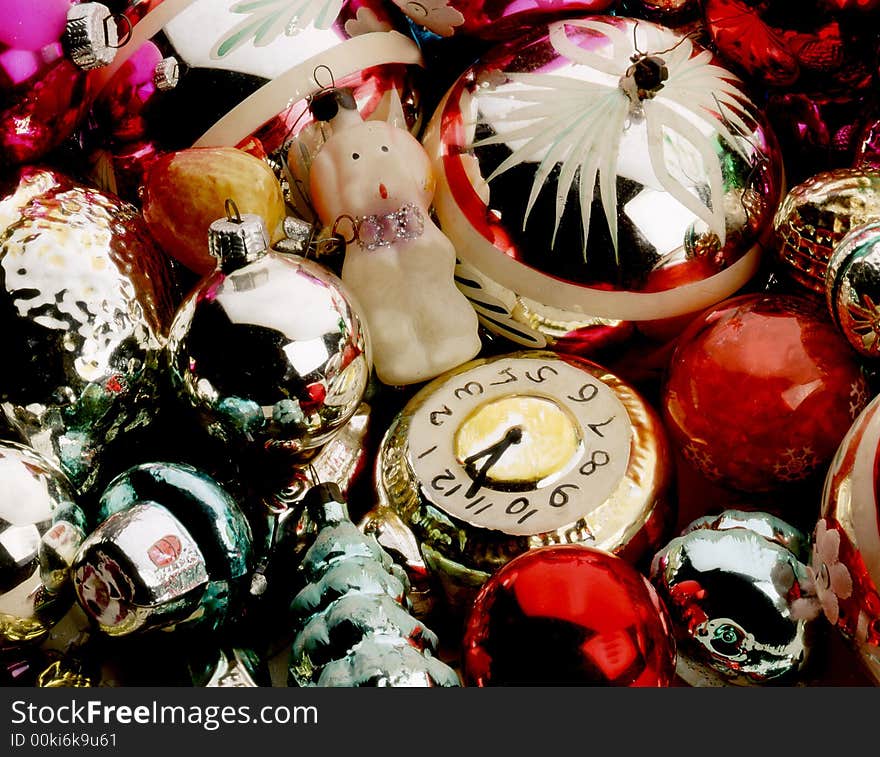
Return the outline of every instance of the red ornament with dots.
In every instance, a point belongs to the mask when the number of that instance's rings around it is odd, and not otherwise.
[[[857,357],[817,303],[802,296],[750,294],[726,300],[697,318],[679,338],[670,363],[663,393],[663,414],[666,427],[682,455],[704,476],[731,489],[752,492],[775,491],[792,482],[805,481],[824,470],[848,429],[869,399],[869,390]]]
[[[536,549],[519,555],[493,574],[482,588],[470,610],[463,642],[463,678],[467,686],[603,685],[607,686],[660,687],[669,685],[675,670],[675,645],[667,612],[650,583],[628,562],[605,551],[578,545],[561,545]]]

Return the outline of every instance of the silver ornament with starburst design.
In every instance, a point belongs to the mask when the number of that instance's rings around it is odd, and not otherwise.
[[[555,21],[536,34],[494,47],[460,77],[439,106],[424,138],[440,175],[434,203],[442,229],[454,242],[461,261],[458,281],[489,330],[530,346],[556,345],[597,330],[691,314],[730,296],[754,275],[781,191],[782,166],[777,142],[739,80],[688,36],[643,20],[599,16]]]

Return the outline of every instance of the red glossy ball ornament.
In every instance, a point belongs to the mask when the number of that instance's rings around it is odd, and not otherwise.
[[[583,685],[649,687],[668,686],[674,674],[676,653],[667,611],[650,583],[632,566],[620,558],[597,549],[576,545],[562,545],[536,549],[518,556],[496,572],[482,588],[470,612],[463,641],[463,676],[466,685],[479,687],[525,685]]]
[[[685,458],[706,477],[732,489],[753,492],[774,491],[791,482],[808,480],[830,461],[843,436],[868,399],[868,387],[855,353],[833,326],[820,304],[801,296],[749,294],[727,300],[697,318],[680,337],[671,360],[663,392],[663,413],[666,426]]]

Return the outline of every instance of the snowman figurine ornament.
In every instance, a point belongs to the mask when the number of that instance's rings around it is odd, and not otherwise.
[[[333,88],[322,91],[311,100],[311,110],[317,120],[329,124],[333,131],[312,161],[309,173],[310,195],[321,222],[347,241],[341,278],[363,309],[374,350],[374,364],[378,380],[389,385],[407,385],[429,380],[473,358],[481,348],[476,312],[454,283],[456,252],[451,242],[432,221],[429,211],[435,184],[429,158],[418,140],[404,129],[384,120],[363,121],[350,90]]]

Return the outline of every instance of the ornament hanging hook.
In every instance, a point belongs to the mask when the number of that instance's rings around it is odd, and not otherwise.
[[[319,90],[334,89],[336,88],[335,78],[331,68],[325,64],[318,64],[313,71],[312,77],[319,89]],[[325,70],[330,78],[330,85],[328,86],[322,85],[319,79],[318,74],[320,70]]]
[[[350,244],[357,239],[357,230],[358,224],[355,218],[347,214],[340,214],[335,220],[331,230],[331,236],[342,240],[345,245]],[[339,224],[345,220],[350,222],[352,226],[352,235],[350,239],[346,239],[339,231]]]
[[[227,198],[224,204],[225,212],[227,221],[234,223],[241,224],[242,222],[242,218],[236,203],[231,198]]]
[[[111,14],[104,17],[103,21],[104,37],[106,46],[112,49],[119,49],[126,45],[131,39],[133,32],[133,28],[131,20],[124,14]],[[123,23],[125,30],[121,38],[117,37],[117,44],[111,44],[110,39],[110,22],[118,24]]]

